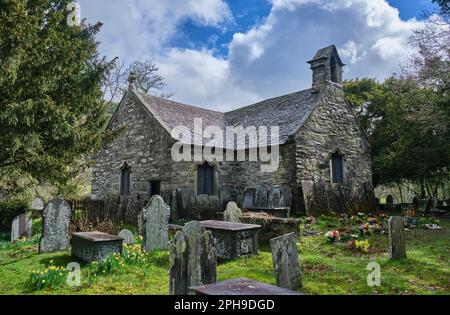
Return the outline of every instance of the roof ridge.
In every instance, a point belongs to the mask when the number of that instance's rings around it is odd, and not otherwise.
[[[230,111],[226,111],[224,112],[205,108],[193,105],[191,105],[168,99],[167,98],[163,98],[153,95],[142,92],[134,92],[139,94],[142,96],[147,97],[156,98],[163,101],[172,103],[177,105],[196,109],[210,112],[222,114],[225,116],[226,114],[235,112],[244,109],[250,108],[250,107],[258,105],[265,102],[274,100],[280,98],[293,95],[300,93],[304,93],[314,89],[310,88],[309,89],[301,90],[282,95],[268,98],[266,99],[261,100],[255,103],[240,107]]]
[[[142,92],[136,92],[134,93],[138,93],[146,97],[156,98],[163,101],[168,102],[181,106],[197,109],[201,110],[206,111],[217,113],[224,114],[224,112],[209,109],[193,105],[191,105],[183,103],[165,98],[160,97]]]
[[[313,88],[309,88],[309,89],[302,90],[286,94],[262,100],[255,103],[238,108],[231,111],[225,112],[225,114],[227,114],[237,112],[241,110],[250,108],[254,106],[258,105],[271,101],[281,98],[294,95],[296,94],[303,93],[313,90]]]

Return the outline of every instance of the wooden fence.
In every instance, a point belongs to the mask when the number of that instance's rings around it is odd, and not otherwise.
[[[113,196],[98,200],[87,199],[79,200],[69,200],[68,202],[71,208],[74,213],[81,211],[88,220],[90,222],[103,221],[108,219],[115,223],[122,223],[136,225],[138,224],[138,216],[148,201],[138,196]]]

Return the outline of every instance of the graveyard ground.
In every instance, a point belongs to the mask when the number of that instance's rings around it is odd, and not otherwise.
[[[350,230],[357,227],[361,222],[355,222],[353,227],[337,218],[321,218],[307,228],[322,232],[321,235],[301,237],[298,244],[303,273],[303,291],[308,294],[450,294],[450,219],[441,219],[440,224],[444,230],[430,231],[419,228],[407,232],[407,260],[394,262],[389,259],[387,246],[388,238],[386,234],[373,233],[367,236],[370,245],[368,254],[347,248],[347,242],[330,243],[326,241],[324,234],[331,229],[344,228]],[[118,270],[101,273],[97,276],[88,276],[89,266],[82,265],[82,274],[81,287],[71,288],[63,284],[57,285],[53,288],[37,290],[29,284],[30,271],[42,271],[49,266],[65,267],[72,259],[69,252],[62,252],[51,254],[37,255],[38,236],[12,245],[8,239],[9,235],[3,234],[0,241],[0,294],[168,294],[168,278],[169,258],[167,252],[156,252],[147,255],[145,261],[141,260],[136,264],[125,264],[116,266]],[[262,245],[260,255],[218,264],[218,281],[238,277],[245,277],[268,283],[275,284],[272,268],[272,259],[270,249]],[[369,273],[366,269],[367,263],[377,261],[381,266],[382,283],[380,287],[368,287],[365,281]]]

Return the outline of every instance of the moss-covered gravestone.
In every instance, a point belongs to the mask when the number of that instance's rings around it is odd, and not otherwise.
[[[143,231],[144,245],[144,249],[149,252],[161,249],[167,249],[169,239],[168,236],[168,225],[170,214],[170,207],[168,207],[160,196],[154,195],[150,200],[148,205],[143,209],[142,214]]]
[[[302,286],[302,282],[300,265],[298,256],[297,243],[297,233],[291,233],[286,235],[272,239],[270,242],[271,246],[274,269],[277,285],[286,289],[297,290]]]
[[[188,288],[209,284],[216,283],[216,273],[217,263],[215,241],[210,231],[207,231],[198,221],[191,221],[185,225],[181,232],[177,232],[169,247],[170,253],[170,295],[184,295],[191,294]]]
[[[71,213],[71,209],[68,203],[62,199],[58,198],[50,201],[45,207],[43,211],[43,227],[39,247],[39,253],[44,253],[67,250],[70,245],[69,228]]]
[[[389,218],[389,243],[390,253],[391,259],[395,260],[406,259],[406,245],[405,234],[404,221],[403,217],[399,216],[394,216]]]
[[[227,205],[226,210],[224,213],[224,221],[237,223],[241,223],[240,217],[242,216],[242,212],[235,202],[229,202]]]

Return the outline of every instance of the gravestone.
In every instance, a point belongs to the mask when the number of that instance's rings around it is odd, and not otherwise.
[[[260,184],[256,191],[255,206],[258,207],[268,207],[268,197],[270,188],[266,185],[264,184]]]
[[[170,219],[175,221],[179,219],[180,218],[180,214],[178,208],[179,203],[178,200],[178,194],[176,190],[172,191],[170,202],[171,214]]]
[[[39,253],[45,253],[65,250],[70,246],[69,228],[71,213],[71,209],[68,203],[62,199],[58,198],[50,201],[45,207],[43,211],[43,229],[39,247]]]
[[[167,249],[168,239],[168,225],[170,213],[170,208],[165,204],[163,199],[159,196],[155,194],[150,200],[148,205],[144,208],[142,213],[144,245],[144,249],[149,252],[154,250],[163,249]]]
[[[37,198],[35,198],[32,203],[31,208],[33,210],[42,210],[44,208],[44,204],[42,200],[43,199]]]
[[[255,206],[256,190],[252,188],[253,189],[249,189],[245,190],[243,197],[243,208],[246,209],[251,208]]]
[[[278,286],[288,289],[295,290],[299,289],[302,285],[302,281],[297,246],[297,233],[291,233],[280,237],[270,240],[275,275]]]
[[[123,238],[123,243],[126,244],[133,244],[134,242],[134,237],[132,232],[126,229],[124,229],[119,232],[118,237]]]
[[[287,207],[291,208],[292,206],[292,199],[293,197],[291,189],[288,187],[283,186],[282,188],[281,186],[281,192],[280,207]]]
[[[271,208],[276,208],[281,207],[282,200],[282,196],[281,187],[274,187],[269,191],[268,198],[268,207]]]
[[[144,233],[143,231],[144,227],[143,220],[143,211],[141,211],[143,210],[139,211],[137,220],[138,228],[138,235],[143,237]]]
[[[191,189],[177,189],[178,211],[181,218],[188,219],[196,219],[198,218],[198,214],[195,208],[195,197],[196,197],[193,190]]]
[[[221,209],[219,210],[223,211],[226,207],[229,202],[233,201],[232,196],[232,191],[233,187],[228,185],[224,185],[220,187],[220,205]]]
[[[198,213],[198,218],[202,220],[206,220],[211,219],[215,217],[217,212],[219,212],[221,209],[220,201],[219,197],[215,196],[204,195],[200,195],[195,197],[195,202],[194,202],[196,210],[197,215]]]
[[[224,221],[237,223],[241,223],[241,222],[240,218],[242,214],[241,210],[237,205],[235,202],[229,202],[227,205],[226,210],[224,213]]]
[[[28,218],[29,217],[25,214],[21,214],[14,219],[12,223],[11,236],[11,242],[15,242],[21,238],[22,237],[31,237],[32,235],[32,220]]]
[[[170,295],[184,295],[191,294],[189,288],[202,285],[216,283],[216,277],[217,259],[216,254],[215,241],[210,231],[207,231],[198,221],[191,221],[185,225],[181,232],[177,232],[169,247],[170,255]]]
[[[405,233],[404,222],[403,217],[399,216],[394,216],[389,218],[389,243],[390,253],[391,259],[395,260],[404,259],[406,258],[406,248]]]

